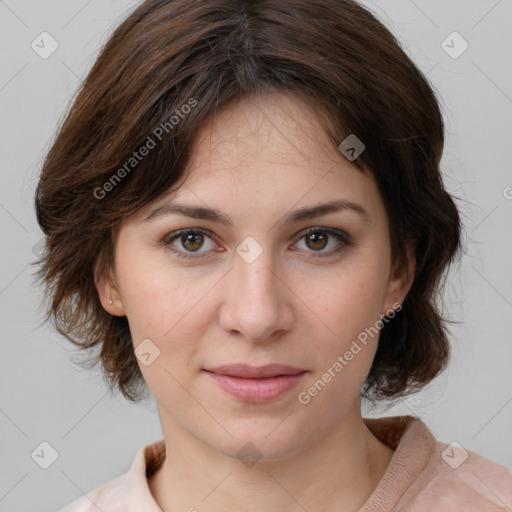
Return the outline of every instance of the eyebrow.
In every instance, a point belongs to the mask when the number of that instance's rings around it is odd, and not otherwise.
[[[341,199],[298,209],[284,216],[279,224],[286,225],[297,223],[302,221],[341,211],[351,211],[356,213],[362,217],[365,222],[370,222],[370,214],[359,204],[345,199]],[[143,224],[163,215],[176,214],[185,216],[219,223],[231,228],[233,223],[229,216],[216,209],[209,208],[209,207],[175,204],[168,202],[154,209],[143,221]]]

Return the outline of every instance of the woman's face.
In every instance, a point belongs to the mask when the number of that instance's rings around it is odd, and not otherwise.
[[[291,96],[275,92],[262,102],[250,97],[219,113],[214,122],[200,132],[185,183],[174,194],[163,197],[125,220],[115,240],[115,271],[117,286],[98,280],[98,289],[105,308],[114,315],[127,315],[140,368],[157,401],[164,434],[182,432],[229,456],[240,457],[250,449],[269,460],[287,457],[306,449],[360,412],[360,392],[376,352],[381,315],[389,314],[400,304],[409,289],[392,270],[387,213],[374,180],[356,169],[328,140],[315,120],[314,111]],[[230,371],[213,369],[227,365],[246,365],[257,367],[271,364],[290,365],[295,376],[260,379],[221,376]],[[170,209],[179,206],[197,214],[184,215]],[[337,209],[318,206],[338,203]],[[283,373],[283,369],[271,369],[270,374]],[[317,214],[302,212],[317,207]]]

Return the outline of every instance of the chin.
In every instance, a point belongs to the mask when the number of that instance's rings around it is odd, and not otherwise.
[[[226,428],[233,437],[224,435],[221,443],[210,443],[211,446],[227,456],[240,459],[242,462],[247,461],[248,468],[253,462],[268,462],[277,461],[289,458],[303,450],[304,446],[304,438],[292,424],[290,418],[286,419],[286,414],[278,420],[273,419],[257,420],[248,418],[236,424],[225,422]]]

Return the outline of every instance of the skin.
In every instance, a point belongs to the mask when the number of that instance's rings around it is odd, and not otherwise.
[[[377,349],[378,336],[369,339],[367,345],[305,406],[297,400],[298,393],[311,387],[351,345],[360,333],[401,304],[411,286],[392,265],[387,212],[373,177],[360,172],[331,144],[316,121],[314,110],[289,94],[275,92],[262,99],[247,98],[219,112],[215,120],[200,130],[184,184],[126,219],[116,234],[113,279],[96,274],[96,285],[104,308],[113,315],[127,315],[135,347],[148,338],[161,352],[149,366],[139,363],[143,376],[156,399],[166,447],[166,461],[149,481],[150,490],[163,511],[193,510],[213,512],[229,510],[357,511],[370,496],[387,468],[394,452],[370,433],[361,417],[360,392]],[[269,403],[249,404],[231,396],[218,387],[202,369],[241,361],[256,366],[274,362],[289,364],[309,372],[297,388]],[[338,199],[350,200],[362,206],[369,215],[368,220],[348,209],[286,226],[278,223],[285,215],[299,208]],[[150,212],[170,199],[175,203],[217,208],[232,219],[233,227],[170,213],[143,222]],[[235,250],[248,235],[256,239],[264,252],[249,264]],[[262,458],[251,467],[241,463],[236,453],[249,442],[258,448]],[[211,230],[212,234],[191,242],[181,236],[169,241],[174,232],[190,228]],[[321,229],[337,230],[349,234],[352,244],[346,245]],[[310,240],[304,233],[307,228],[316,228],[321,241]],[[183,260],[170,251],[170,247],[194,257]],[[408,247],[409,265],[414,276],[414,252]]]

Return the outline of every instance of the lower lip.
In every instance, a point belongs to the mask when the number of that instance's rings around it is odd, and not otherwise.
[[[210,377],[225,391],[231,395],[248,402],[257,403],[267,402],[275,399],[283,395],[295,387],[307,372],[303,372],[295,375],[284,375],[270,378],[260,379],[239,378],[207,372]]]

